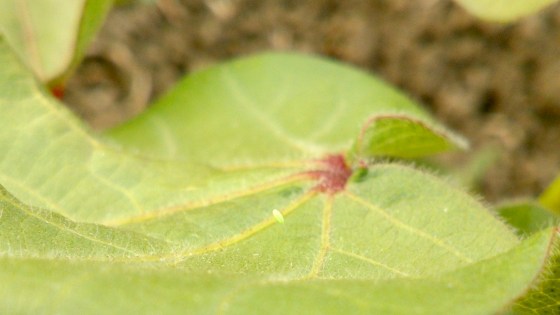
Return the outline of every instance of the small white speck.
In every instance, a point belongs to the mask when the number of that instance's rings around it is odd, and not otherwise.
[[[445,213],[449,212],[448,211],[448,208],[444,208],[443,211]]]

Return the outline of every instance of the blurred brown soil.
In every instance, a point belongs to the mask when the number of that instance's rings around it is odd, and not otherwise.
[[[379,75],[428,107],[440,120],[469,139],[473,148],[472,153],[447,156],[442,163],[455,164],[465,163],[482,148],[493,147],[501,152],[498,158],[485,172],[480,187],[482,195],[491,201],[523,196],[534,196],[541,192],[560,170],[560,4],[513,24],[501,25],[479,21],[448,0],[308,0],[161,0],[154,6],[136,4],[117,7],[113,10],[84,62],[68,83],[65,101],[96,129],[107,128],[136,115],[187,73],[235,57],[265,50],[285,50],[311,52],[342,60]]]

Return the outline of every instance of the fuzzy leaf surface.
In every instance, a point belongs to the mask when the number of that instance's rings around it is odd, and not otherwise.
[[[332,154],[347,155],[367,118],[380,113],[400,113],[435,125],[427,114],[409,100],[371,76],[328,61],[296,55],[263,55],[223,65],[192,75],[143,116],[102,138],[93,134],[42,89],[2,42],[0,46],[0,118],[0,182],[5,188],[0,194],[0,309],[4,313],[89,313],[127,313],[260,314],[265,311],[278,313],[337,314],[380,312],[390,314],[477,314],[498,312],[522,294],[541,270],[553,239],[549,230],[522,242],[477,200],[438,177],[404,164],[380,163],[369,165],[359,179],[340,186],[339,173],[347,168],[333,162]],[[282,213],[284,224],[278,223],[273,210]]]
[[[349,256],[338,249],[330,249],[336,256],[328,267],[330,275],[302,276],[292,269],[262,273],[245,266],[244,272],[225,271],[223,267],[212,268],[217,262],[213,256],[199,257],[209,261],[201,264],[176,259],[168,260],[178,252],[161,241],[146,237],[139,233],[91,224],[77,223],[45,210],[28,207],[18,201],[2,189],[0,196],[0,222],[1,234],[0,279],[4,285],[0,289],[0,312],[5,313],[21,313],[72,314],[78,309],[84,314],[154,313],[181,314],[186,310],[194,314],[258,314],[265,310],[273,314],[287,314],[299,310],[311,314],[366,314],[371,313],[396,314],[490,314],[502,309],[522,294],[546,266],[556,266],[549,271],[556,277],[547,277],[525,296],[531,297],[516,301],[513,308],[520,314],[538,308],[554,312],[557,306],[551,296],[557,284],[558,249],[557,232],[549,230],[537,234],[501,254],[455,269],[422,276],[396,274],[375,262],[372,258],[362,257],[354,253]],[[243,252],[237,252],[231,258],[239,257]],[[553,257],[555,265],[546,264]],[[270,250],[259,252],[270,256]],[[341,276],[337,268],[346,271]],[[296,260],[291,255],[291,264]],[[252,263],[246,260],[243,265]]]

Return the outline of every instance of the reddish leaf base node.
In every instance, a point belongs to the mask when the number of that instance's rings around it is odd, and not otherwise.
[[[65,87],[63,85],[59,85],[51,88],[51,92],[53,96],[60,100],[62,100],[64,96],[65,91]]]
[[[317,181],[317,183],[313,190],[323,193],[331,194],[332,195],[342,191],[345,187],[348,180],[352,174],[352,171],[346,162],[343,155],[338,154],[336,155],[329,155],[322,159],[317,161],[320,166],[320,168],[306,172],[311,178]]]

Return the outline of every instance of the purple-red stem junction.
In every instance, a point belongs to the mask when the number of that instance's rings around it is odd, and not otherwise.
[[[352,174],[352,170],[347,164],[343,155],[341,154],[336,154],[334,155],[329,155],[324,158],[317,161],[319,168],[305,172],[308,175],[313,179],[317,181],[317,184],[312,188],[316,191],[332,195],[342,191],[345,187],[348,180]]]

